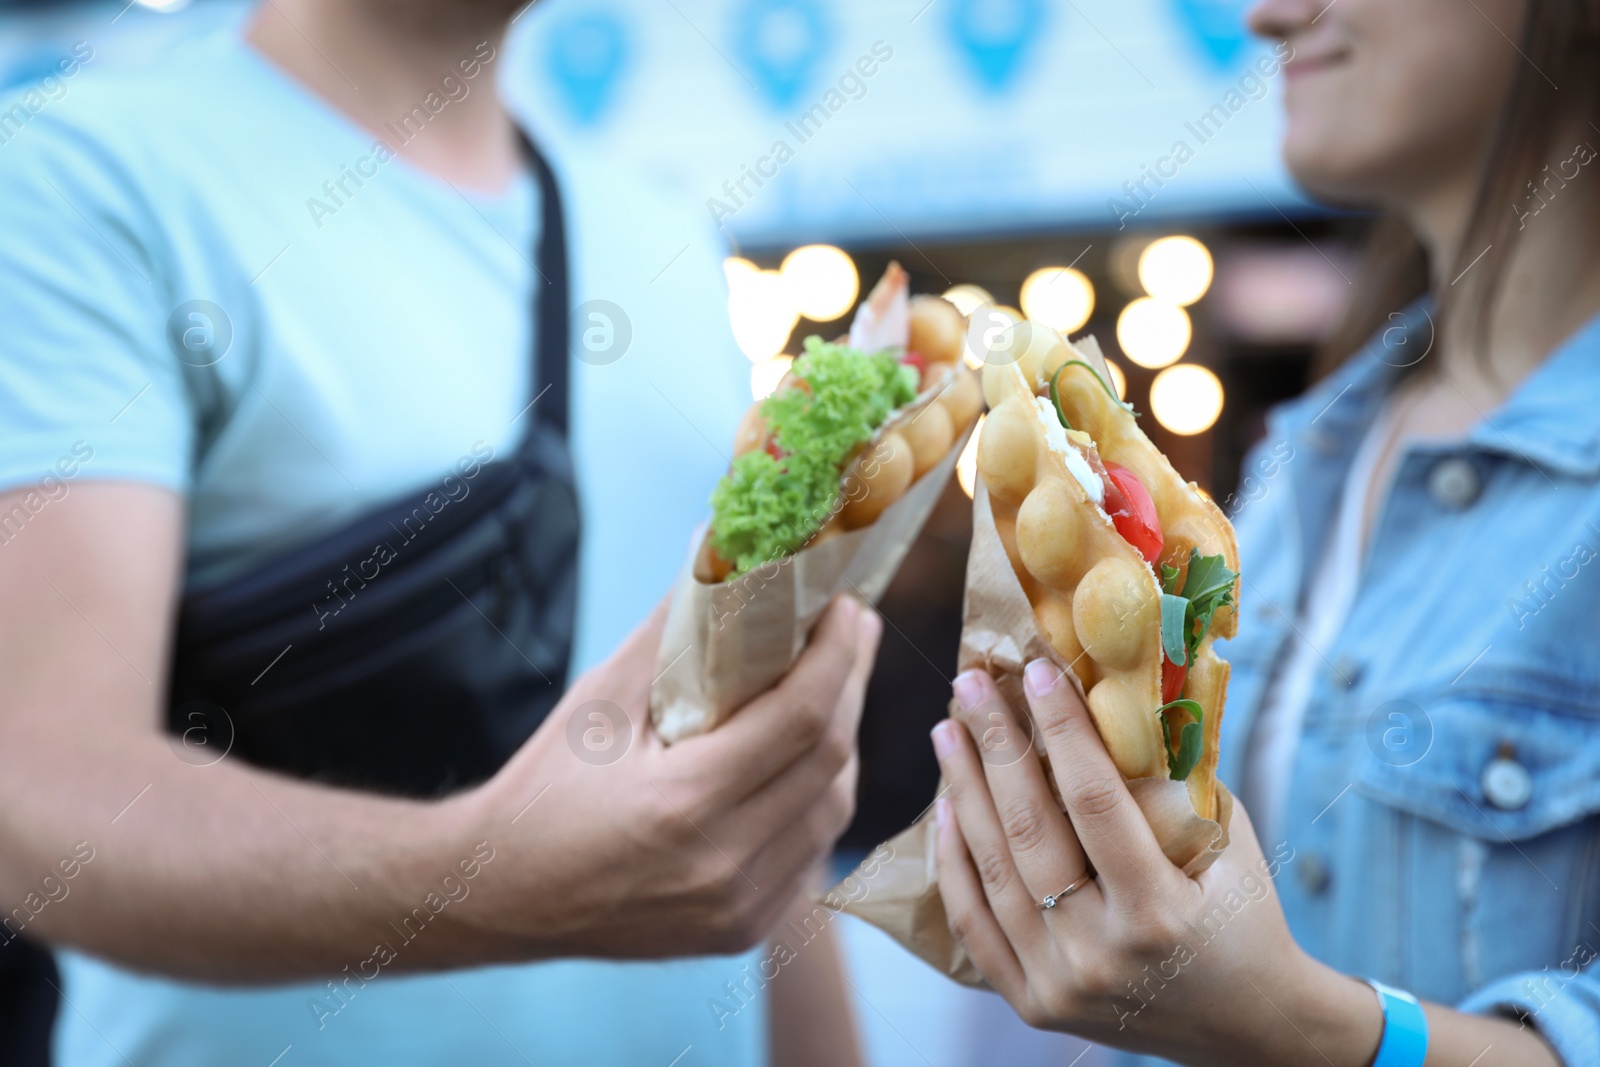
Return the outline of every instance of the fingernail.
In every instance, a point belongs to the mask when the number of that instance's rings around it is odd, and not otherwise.
[[[953,733],[954,725],[952,721],[947,719],[937,724],[931,732],[932,743],[937,757],[941,762],[948,758],[953,752],[955,740]]]
[[[843,622],[854,625],[859,629],[860,621],[860,608],[859,603],[855,598],[848,596],[840,596],[837,610],[841,613]]]
[[[946,798],[940,796],[935,803],[936,828],[943,832],[949,824],[951,813],[950,801]]]
[[[959,705],[965,710],[973,710],[981,701],[984,694],[983,678],[981,672],[976,670],[969,670],[957,676],[953,683],[953,691]]]
[[[1052,663],[1044,659],[1035,659],[1026,666],[1024,674],[1026,690],[1030,696],[1039,697],[1047,695],[1056,689],[1062,678],[1062,672]]]

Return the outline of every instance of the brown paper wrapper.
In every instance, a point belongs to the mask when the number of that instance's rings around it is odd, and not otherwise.
[[[979,478],[974,501],[974,529],[967,570],[963,628],[958,658],[958,671],[981,667],[993,676],[1001,693],[1031,729],[1021,674],[1026,663],[1038,657],[1054,662],[1083,694],[1078,679],[1045,636],[1001,542],[982,482]],[[935,825],[930,805],[913,825],[886,843],[894,858],[878,870],[870,898],[848,903],[844,910],[881,928],[917,956],[954,979],[967,985],[988,987],[970,959],[950,934],[937,883]],[[1218,782],[1218,820],[1204,819],[1193,810],[1185,783],[1166,779],[1144,778],[1129,780],[1130,791],[1149,822],[1166,856],[1192,877],[1209,867],[1227,846],[1233,798]],[[1038,758],[1045,759],[1044,753],[1034,746]]]
[[[973,429],[969,426],[940,462],[926,472],[870,526],[834,536],[785,559],[754,569],[735,580],[712,584],[696,578],[696,562],[704,545],[696,544],[678,580],[667,617],[650,698],[652,723],[667,744],[714,729],[747,702],[774,686],[794,664],[827,603],[837,594],[854,594],[874,604],[879,600],[943,491]],[[873,440],[915,418],[939,393],[932,388],[888,420]]]

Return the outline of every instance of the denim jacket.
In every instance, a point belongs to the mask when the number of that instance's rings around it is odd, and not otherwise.
[[[1292,856],[1275,879],[1290,926],[1301,946],[1334,968],[1469,1011],[1515,1013],[1537,1028],[1570,1067],[1600,1067],[1600,760],[1600,317],[1572,336],[1460,443],[1415,445],[1405,452],[1371,529],[1360,587],[1339,637],[1324,649],[1294,761],[1282,842],[1261,842],[1268,855]],[[1328,533],[1352,455],[1404,365],[1425,357],[1434,337],[1428,308],[1412,307],[1336,373],[1270,415],[1266,437],[1249,453],[1235,509],[1243,573],[1238,636],[1218,647],[1233,666],[1222,736],[1221,775],[1237,787],[1253,722]]]

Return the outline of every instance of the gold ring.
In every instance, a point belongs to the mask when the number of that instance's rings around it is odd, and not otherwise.
[[[1086,871],[1083,875],[1059,893],[1044,896],[1040,906],[1040,910],[1051,910],[1061,901],[1072,895],[1093,879],[1093,871]]]

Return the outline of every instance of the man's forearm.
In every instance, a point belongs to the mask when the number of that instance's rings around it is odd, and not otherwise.
[[[487,933],[482,915],[463,922],[475,888],[503,845],[475,831],[462,801],[419,802],[323,787],[264,773],[232,759],[197,768],[177,759],[159,737],[131,735],[66,745],[49,738],[0,737],[0,949],[19,933],[88,952],[140,969],[223,982],[280,981],[366,972],[364,976],[528,955],[529,948]]]
[[[460,963],[519,949],[460,920],[478,901],[459,864],[477,862],[471,798],[428,804],[331,789],[258,771],[232,755],[197,767],[191,751],[175,751],[161,729],[166,664],[182,566],[183,509],[175,494],[143,485],[107,482],[77,485],[0,552],[0,759],[0,949],[22,934],[94,953],[136,968],[216,980],[280,980],[331,975],[367,959],[382,940],[396,947],[395,970]],[[20,492],[0,495],[0,509],[22,500]],[[462,888],[442,883],[453,872]]]

